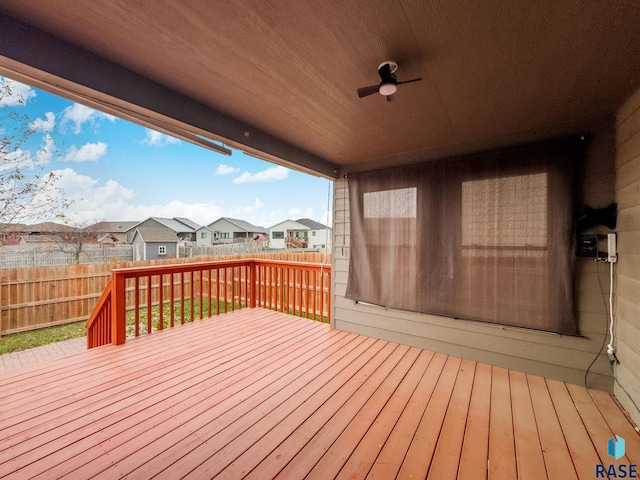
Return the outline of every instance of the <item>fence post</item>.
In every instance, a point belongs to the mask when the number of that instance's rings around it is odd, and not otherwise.
[[[112,273],[113,284],[114,288],[112,296],[112,337],[111,342],[115,345],[119,345],[125,343],[126,333],[126,280],[124,275],[120,275],[114,270]]]

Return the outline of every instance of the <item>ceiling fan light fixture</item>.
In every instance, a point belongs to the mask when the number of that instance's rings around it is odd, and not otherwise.
[[[389,96],[395,94],[397,91],[397,85],[393,83],[388,83],[386,84],[382,84],[379,89],[379,93],[384,96]]]

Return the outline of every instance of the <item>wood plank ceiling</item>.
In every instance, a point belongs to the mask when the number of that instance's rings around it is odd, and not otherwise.
[[[15,38],[36,42],[46,33],[134,73],[239,122],[240,129],[200,127],[233,146],[247,145],[288,162],[305,164],[305,152],[313,159],[305,167],[327,176],[462,154],[574,133],[587,133],[611,125],[616,109],[640,84],[640,3],[632,1],[591,2],[546,0],[535,2],[447,2],[416,0],[332,0],[313,2],[230,0],[225,2],[156,0],[67,0],[55,3],[0,0],[0,13],[19,36],[0,36],[0,66],[20,71],[16,64],[29,66],[63,78],[77,60],[77,55],[48,68],[33,54],[20,52]],[[378,94],[359,100],[355,89],[378,82],[377,65],[386,59],[399,62],[398,80],[422,76],[422,82],[400,86],[395,102],[387,102]],[[267,135],[249,142],[248,127]],[[101,92],[99,79],[85,85]],[[42,37],[43,48],[51,41]]]

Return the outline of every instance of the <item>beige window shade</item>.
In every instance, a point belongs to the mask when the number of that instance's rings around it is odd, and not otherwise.
[[[573,313],[573,233],[575,188],[581,144],[574,140],[555,142],[481,155],[349,176],[351,235],[351,251],[347,298],[387,307],[570,334],[577,334]]]

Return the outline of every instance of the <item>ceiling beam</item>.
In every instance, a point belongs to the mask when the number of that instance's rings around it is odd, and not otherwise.
[[[329,161],[244,122],[197,101],[119,65],[41,30],[5,15],[0,15],[0,70],[12,73],[16,80],[26,79],[34,86],[145,125],[169,131],[186,132],[219,141],[249,154],[268,161],[327,178],[338,178],[338,166]]]

